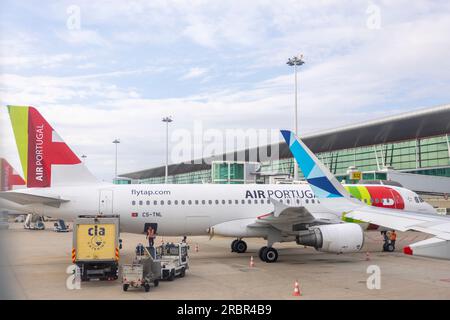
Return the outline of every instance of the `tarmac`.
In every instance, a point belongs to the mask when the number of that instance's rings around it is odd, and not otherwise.
[[[258,249],[266,243],[261,239],[245,239],[249,248],[245,254],[232,253],[230,249],[231,238],[214,237],[211,241],[208,236],[188,237],[190,266],[184,278],[178,278],[172,282],[162,281],[157,288],[152,287],[148,293],[141,289],[131,289],[124,293],[120,280],[83,282],[80,290],[70,290],[66,288],[67,269],[71,264],[72,233],[57,233],[52,230],[52,223],[46,222],[47,229],[42,231],[25,230],[22,223],[11,223],[9,230],[0,231],[0,240],[7,255],[0,262],[0,271],[9,279],[13,297],[19,299],[165,299],[228,299],[232,300],[261,299],[450,299],[450,261],[403,255],[402,249],[405,245],[425,239],[430,236],[416,232],[398,233],[396,253],[381,252],[382,238],[379,232],[367,232],[363,249],[357,253],[339,255],[319,252],[312,248],[307,248],[291,243],[274,244],[280,253],[278,262],[270,264],[258,260]],[[145,242],[145,235],[122,233],[123,247],[120,253],[122,263],[130,263],[133,258],[135,245]],[[180,241],[182,237],[174,238],[157,238],[155,243]],[[299,283],[301,296],[293,296],[295,280]],[[254,267],[249,266],[251,255],[254,259]],[[373,280],[379,270],[379,282]],[[200,251],[194,251],[197,244]],[[379,288],[372,286],[379,283]]]

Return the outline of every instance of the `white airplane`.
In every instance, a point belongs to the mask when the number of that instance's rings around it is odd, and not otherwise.
[[[247,245],[242,239],[248,237],[260,237],[267,240],[267,245],[258,250],[260,258],[267,262],[275,262],[279,255],[273,244],[279,242],[294,241],[302,245],[312,246],[321,251],[339,253],[360,251],[364,239],[363,230],[359,224],[342,221],[344,211],[329,209],[315,196],[309,185],[210,185],[158,185],[154,184],[118,185],[100,182],[96,179],[35,108],[9,106],[9,112],[28,189],[0,192],[0,197],[24,208],[29,212],[70,221],[79,215],[94,214],[102,215],[113,214],[120,215],[121,231],[143,234],[150,225],[162,236],[219,235],[238,238],[231,243],[232,251],[241,253],[246,251]],[[424,202],[416,201],[418,195],[402,187],[373,186],[358,186],[368,205],[390,206],[392,211],[402,211],[406,209],[434,212],[433,208]],[[386,198],[369,198],[367,194]]]
[[[388,228],[402,231],[406,231],[410,230],[422,232],[436,236],[404,247],[404,254],[446,259],[450,259],[450,217],[436,214],[426,214],[410,211],[401,211],[364,205],[361,201],[353,198],[329,171],[294,133],[287,131],[281,131],[290,149],[316,196],[321,201],[322,205],[337,213],[342,211],[347,218],[361,220]]]

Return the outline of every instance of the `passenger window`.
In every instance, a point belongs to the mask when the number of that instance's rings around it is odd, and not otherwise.
[[[181,200],[181,204],[184,205],[185,205],[185,200]]]
[[[269,198],[267,201],[267,204],[270,204],[271,202]]]
[[[254,201],[255,204],[258,204],[258,200],[256,198]]]
[[[157,201],[156,199],[154,202],[155,207],[156,206],[158,202]]]
[[[305,203],[308,204],[309,202],[309,200],[307,199],[305,199]]]
[[[248,204],[251,204],[251,199],[248,199]]]
[[[290,204],[290,200],[288,198],[286,201],[287,204]]]
[[[132,203],[133,206],[136,205],[136,201],[133,200]]]
[[[148,199],[146,202],[146,205],[150,205],[150,201]]]
[[[162,199],[161,201],[161,205],[164,205],[164,201]]]
[[[235,204],[238,205],[239,204],[239,200],[235,200]]]
[[[169,205],[171,205],[171,200],[168,200],[167,203]]]
[[[314,204],[315,202],[315,200],[313,199],[311,199],[311,203]]]
[[[142,206],[143,205],[143,201],[139,201],[139,205]]]
[[[195,204],[198,205],[199,204],[199,200],[195,200]]]
[[[178,200],[175,200],[174,203],[176,205],[178,205]]]
[[[245,200],[244,199],[240,201],[242,202],[240,203],[245,204]]]
[[[206,203],[206,201],[204,200],[202,200],[202,204],[205,205]]]
[[[299,204],[300,204],[300,200],[298,199],[296,199],[296,203]]]
[[[212,201],[212,200],[209,200],[208,202],[211,206],[213,202]]]
[[[192,201],[190,200],[188,200],[188,205],[191,205],[192,203]]]
[[[225,205],[226,203],[226,201],[224,200],[222,200],[222,204]]]

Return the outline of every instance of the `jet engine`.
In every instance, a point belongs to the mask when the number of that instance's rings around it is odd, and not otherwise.
[[[357,252],[362,248],[364,241],[364,234],[362,229],[358,224],[352,223],[345,223],[341,224],[336,224],[316,226],[309,229],[307,233],[303,232],[295,238],[298,245],[313,246],[316,250],[326,252],[336,253]]]

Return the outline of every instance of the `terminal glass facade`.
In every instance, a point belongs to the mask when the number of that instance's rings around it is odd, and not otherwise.
[[[450,140],[448,135],[425,138],[418,140],[410,140],[384,144],[332,151],[317,154],[318,158],[341,180],[346,178],[348,168],[354,166],[358,170],[363,172],[363,179],[382,179],[381,173],[374,173],[385,167],[390,167],[395,170],[411,173],[450,177]],[[225,163],[219,163],[211,170],[204,170],[169,176],[169,183],[244,183],[244,171],[242,163],[229,164]],[[260,174],[284,174],[293,176],[294,168],[294,158],[287,158],[261,163]],[[155,177],[153,178],[139,180],[138,183],[164,183],[164,177]],[[259,178],[256,182],[263,182]],[[301,170],[298,175],[302,177]]]

